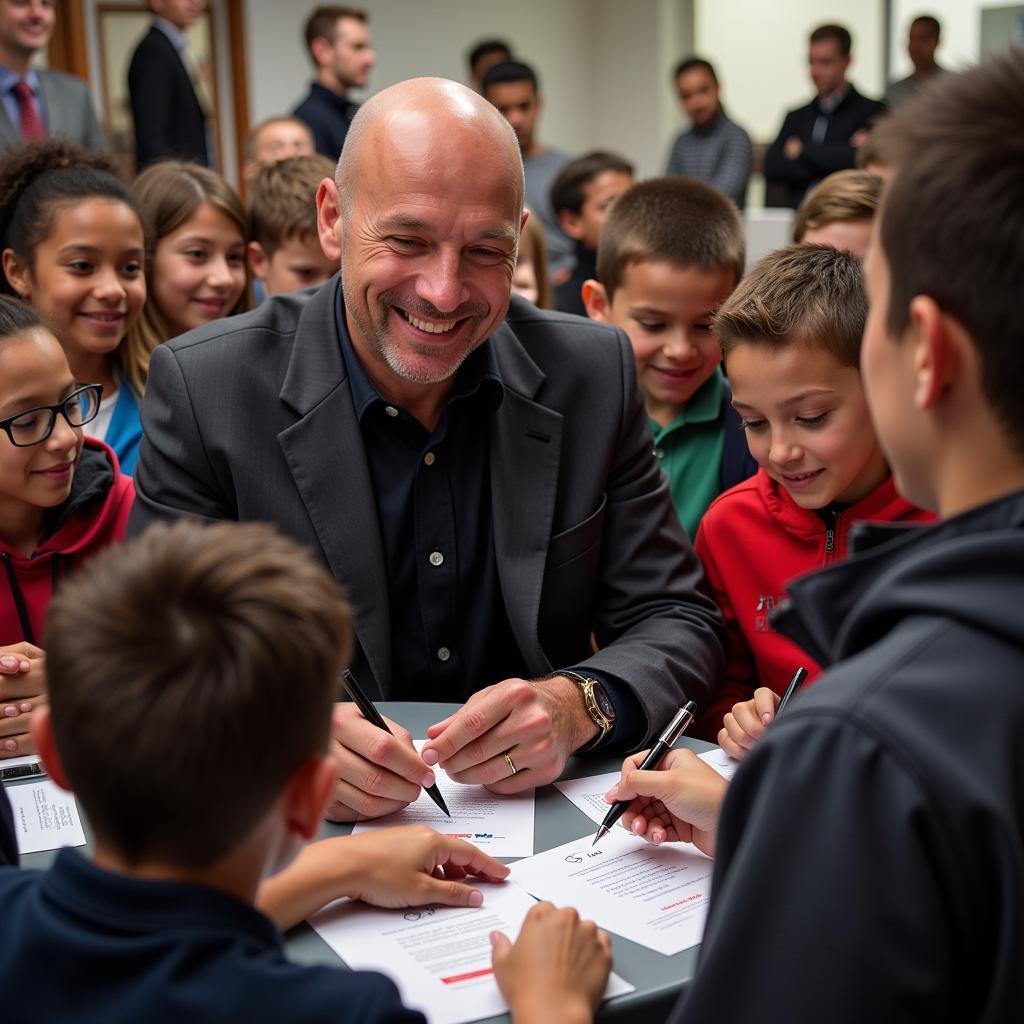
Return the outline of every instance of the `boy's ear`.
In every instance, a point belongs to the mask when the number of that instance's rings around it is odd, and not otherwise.
[[[269,259],[263,247],[259,242],[253,241],[248,243],[246,251],[249,268],[254,278],[261,280],[265,280],[269,263]]]
[[[312,757],[305,760],[294,772],[285,792],[285,809],[289,830],[304,840],[311,840],[317,835],[326,805],[337,775],[337,766],[330,757]]]
[[[594,279],[587,279],[582,286],[582,299],[588,315],[591,319],[605,323],[609,323],[609,308],[610,304],[605,287]]]
[[[34,710],[30,727],[30,734],[43,765],[49,776],[57,785],[66,790],[71,790],[56,747],[52,729],[52,723],[49,706],[44,704]]]
[[[901,343],[914,345],[914,406],[921,411],[933,410],[963,372],[965,359],[964,342],[973,352],[973,347],[960,324],[952,318],[929,296],[915,296],[910,305],[910,335]]]
[[[566,209],[561,209],[557,214],[558,219],[564,233],[573,239],[578,241],[582,239],[584,231],[582,217],[570,210]]]
[[[327,258],[340,263],[341,253],[342,210],[338,187],[332,178],[324,178],[319,185],[316,196],[317,218],[317,230],[322,250]]]
[[[5,248],[2,255],[2,263],[4,274],[15,292],[22,300],[28,300],[31,293],[31,277],[30,270],[14,252],[12,248]]]

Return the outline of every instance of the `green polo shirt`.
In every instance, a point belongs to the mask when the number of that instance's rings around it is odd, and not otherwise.
[[[670,491],[682,524],[691,540],[695,538],[699,521],[709,505],[721,491],[721,466],[724,448],[724,417],[722,411],[724,381],[720,367],[715,372],[668,425],[663,427],[654,421],[649,420],[655,443],[654,452],[668,478]]]

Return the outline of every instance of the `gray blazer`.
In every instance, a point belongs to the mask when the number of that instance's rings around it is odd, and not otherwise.
[[[86,83],[74,75],[40,68],[37,72],[43,97],[44,111],[48,136],[61,136],[92,149],[99,149],[107,146],[107,140],[98,122]],[[22,143],[19,125],[12,123],[5,106],[0,102],[0,150]]]
[[[654,453],[628,340],[620,331],[570,315],[542,312],[514,296],[507,319],[491,337],[506,393],[490,425],[490,463],[495,551],[509,622],[530,671],[536,676],[577,664],[630,686],[647,714],[647,740],[689,696],[704,704],[723,670],[721,623],[716,607],[701,589],[703,572],[681,527]],[[156,348],[142,410],[144,433],[136,475],[137,498],[128,532],[187,514],[203,519],[269,520],[311,549],[343,585],[355,609],[358,649],[353,669],[386,700],[392,692],[388,583],[374,495],[338,339],[335,314],[339,276],[319,289],[272,298],[251,313],[206,325]],[[600,648],[592,653],[592,632]]]

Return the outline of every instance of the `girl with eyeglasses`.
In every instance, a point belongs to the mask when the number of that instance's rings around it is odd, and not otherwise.
[[[115,453],[103,442],[83,437],[83,428],[95,418],[100,404],[100,386],[76,380],[63,348],[33,308],[18,300],[0,295],[0,760],[32,751],[28,733],[32,710],[45,700],[42,637],[46,609],[60,580],[98,550],[123,538],[134,494],[133,479],[120,473]]]
[[[148,353],[131,337],[146,300],[145,260],[146,245],[141,208],[108,156],[89,152],[62,139],[50,139],[9,150],[0,161],[0,245],[3,267],[0,290],[28,301],[56,331],[76,380],[101,385],[103,402],[89,432],[103,439],[116,451],[122,473],[132,473],[141,436],[139,405],[148,366]]]

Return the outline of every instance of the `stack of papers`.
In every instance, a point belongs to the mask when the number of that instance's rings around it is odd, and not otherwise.
[[[433,1024],[456,1024],[504,1014],[509,1010],[495,981],[491,965],[490,933],[498,929],[514,941],[535,901],[527,892],[511,883],[480,886],[486,896],[482,908],[457,908],[433,906],[403,910],[385,910],[350,901],[337,901],[310,919],[311,926],[350,968],[380,971],[388,975],[399,989],[404,1004],[423,1012]],[[634,991],[634,987],[612,973],[605,994],[605,999]]]

